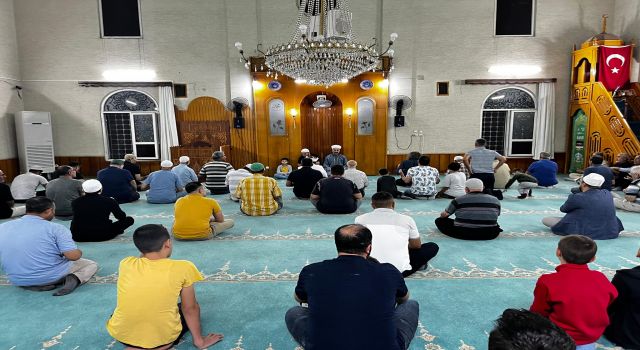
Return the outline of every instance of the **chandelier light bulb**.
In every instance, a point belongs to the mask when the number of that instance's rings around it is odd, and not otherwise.
[[[302,34],[306,33],[308,27],[306,27],[308,26],[303,24],[298,27],[301,33],[304,33]]]
[[[393,56],[395,52],[393,49],[389,49],[388,51],[388,55],[391,57],[393,57]]]
[[[390,39],[391,41],[395,41],[398,37],[398,34],[394,32],[395,33],[391,33],[390,35]]]
[[[237,48],[235,49],[242,50],[242,44],[241,42],[237,42],[233,45]]]

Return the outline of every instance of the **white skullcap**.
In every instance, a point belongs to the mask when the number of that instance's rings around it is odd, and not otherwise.
[[[483,182],[479,179],[475,178],[471,178],[465,181],[465,187],[469,189],[470,190],[483,190],[484,188]]]
[[[460,155],[454,157],[454,161],[457,161],[455,162],[462,160],[463,160],[463,156],[458,156]]]
[[[188,156],[182,156],[179,158],[179,162],[182,163],[186,164],[187,163],[191,160],[190,159]]]
[[[87,180],[83,182],[82,187],[84,192],[87,193],[95,193],[99,192],[102,188],[102,185],[100,181],[93,179],[89,180]]]
[[[160,165],[164,168],[168,168],[173,166],[173,163],[169,160],[163,160]]]
[[[339,145],[333,145],[332,144],[331,149],[340,149],[343,148]]]
[[[299,152],[303,153],[307,152],[305,153],[310,153],[310,150],[306,148],[304,148]]]
[[[583,177],[582,181],[588,185],[591,186],[595,187],[599,187],[603,184],[605,180],[603,176],[599,174],[593,173],[591,173]]]

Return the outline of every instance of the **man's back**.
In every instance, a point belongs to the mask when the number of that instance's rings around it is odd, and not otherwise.
[[[437,192],[436,185],[439,178],[438,170],[432,167],[428,166],[418,166],[409,169],[408,173],[405,175],[411,176],[411,186],[410,190],[412,194],[417,195],[428,196],[435,195]]]
[[[323,178],[323,176],[321,172],[310,167],[303,167],[293,171],[289,176],[287,180],[293,183],[293,191],[296,197],[303,198],[309,198],[315,184]]]
[[[340,256],[335,259],[309,265],[302,269],[295,293],[301,298],[308,301],[311,316],[310,337],[312,347],[306,350],[321,349],[378,349],[391,350],[400,349],[399,339],[393,319],[395,308],[396,298],[405,296],[408,292],[402,276],[393,265],[376,263],[359,256]]]
[[[380,176],[377,180],[377,187],[376,192],[383,192],[381,191],[387,192],[395,196],[398,191],[396,183],[396,178],[390,175],[382,175],[384,176]]]
[[[455,220],[454,225],[457,226],[473,228],[484,227],[492,227],[497,225],[497,220],[501,210],[500,201],[493,196],[478,192],[472,192],[452,200],[446,210],[450,214],[455,213]]]
[[[373,236],[371,256],[384,263],[389,263],[393,265],[401,272],[411,269],[408,247],[409,239],[415,239],[419,238],[419,233],[415,221],[410,217],[406,215],[400,214],[389,208],[378,208],[373,211],[356,217],[355,223],[364,225],[371,230]]]
[[[226,176],[226,183],[228,184],[230,192],[234,194],[235,190],[241,181],[248,177],[250,177],[253,175],[248,170],[241,168],[242,169],[233,170],[229,171]]]
[[[471,158],[470,165],[471,163],[471,171],[474,173],[494,173],[493,168],[493,162],[500,154],[495,151],[488,149],[484,147],[477,147],[467,153]]]
[[[34,215],[27,215],[19,219],[10,221],[0,225],[0,256],[3,268],[12,284],[22,286],[45,285],[56,281],[68,274],[71,262],[64,257],[62,253],[76,249],[76,246],[71,237],[71,233],[63,226],[46,220]]]
[[[601,187],[603,189],[611,191],[612,187],[612,184],[614,177],[612,170],[608,167],[603,165],[591,165],[584,170],[583,175],[584,177],[591,173],[595,173],[603,176],[605,180]]]
[[[236,189],[236,197],[241,198],[241,210],[248,215],[253,216],[264,216],[274,214],[278,209],[278,204],[274,198],[281,197],[282,193],[275,179],[257,174],[253,174],[253,176],[244,179]]]
[[[191,169],[188,165],[184,164],[180,164],[176,166],[171,170],[177,177],[180,181],[182,187],[184,187],[187,183],[192,182],[197,182],[198,179],[193,169]]]
[[[97,174],[97,178],[102,185],[102,194],[108,197],[112,197],[119,202],[130,200],[133,190],[131,183],[130,183],[133,179],[129,171],[117,168],[118,167],[109,167],[99,171]]]
[[[118,272],[117,293],[118,300],[116,309],[107,323],[107,329],[110,335],[122,342],[139,347],[152,348],[173,342],[178,336],[182,328],[178,308],[178,299],[183,288],[190,286],[194,283],[204,278],[191,261],[166,259],[151,260],[146,258],[128,257],[121,261]]]
[[[358,170],[354,168],[349,168],[347,169],[346,169],[343,176],[354,183],[358,189],[362,189],[367,186],[368,186],[368,179],[366,174],[362,171]]]
[[[25,200],[34,197],[36,194],[36,190],[39,185],[47,185],[48,181],[43,177],[33,173],[29,172],[24,174],[19,175],[12,181],[11,186],[11,193],[15,200]]]
[[[150,188],[147,193],[147,201],[150,203],[173,203],[177,198],[177,189],[182,187],[182,185],[177,175],[168,170],[159,170],[151,173],[143,183],[150,185]]]
[[[213,214],[221,211],[219,204],[215,199],[202,196],[195,194],[189,194],[176,201],[174,209],[174,215],[175,219],[172,230],[175,237],[181,239],[205,239],[210,237],[212,233],[212,229],[210,225],[210,218]]]
[[[357,209],[357,203],[353,195],[360,192],[359,191],[353,182],[338,176],[333,176],[317,182],[312,193],[320,196],[320,199],[317,205],[318,210],[323,213],[335,214],[354,213]]]
[[[81,196],[83,192],[82,187],[82,182],[78,180],[70,179],[65,176],[63,176],[51,181],[47,186],[46,191],[47,197],[54,201],[55,205],[55,214],[58,215],[68,216],[73,214],[73,211],[71,207],[71,202],[75,199]]]
[[[556,176],[558,171],[558,167],[557,163],[547,159],[542,159],[531,164],[527,170],[527,174],[528,173],[535,177],[538,181],[539,186],[547,187],[556,185],[558,181]]]
[[[116,200],[96,193],[89,193],[73,201],[72,205],[74,217],[71,223],[71,230],[78,241],[86,241],[91,239],[91,232],[108,232],[111,223],[110,216],[113,213],[118,220],[127,216],[121,209]]]
[[[602,189],[589,189],[588,191],[570,194],[565,203],[561,206],[560,211],[567,214],[560,221],[560,222],[552,227],[552,232],[560,234],[580,234],[588,236],[593,239],[610,239],[617,238],[619,234],[623,229],[622,222],[617,218],[612,196],[610,191]]]
[[[234,170],[232,165],[226,162],[218,161],[210,161],[204,165],[201,169],[199,174],[205,178],[206,187],[211,188],[226,188],[225,182],[226,176],[229,171]]]

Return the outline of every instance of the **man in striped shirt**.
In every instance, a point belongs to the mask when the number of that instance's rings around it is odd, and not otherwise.
[[[253,173],[252,177],[245,178],[238,186],[235,192],[235,196],[240,199],[241,205],[240,209],[245,214],[251,216],[266,216],[274,214],[282,207],[282,193],[275,179],[263,176],[265,168],[262,163],[253,163],[250,167],[251,172]]]
[[[466,240],[490,240],[496,238],[502,230],[498,225],[497,221],[501,208],[499,200],[493,196],[483,193],[484,186],[481,180],[476,178],[471,178],[465,182],[465,190],[467,194],[452,200],[448,207],[445,209],[435,221],[437,228],[444,234],[451,237]],[[455,213],[455,220],[451,219],[449,216]]]
[[[229,193],[229,187],[225,184],[226,176],[229,171],[234,169],[232,165],[226,162],[226,155],[221,151],[215,151],[212,156],[212,160],[204,165],[200,168],[199,176],[205,178],[205,184],[212,194],[225,194]]]

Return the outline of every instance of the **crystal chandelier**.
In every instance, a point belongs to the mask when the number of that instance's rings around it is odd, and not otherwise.
[[[386,49],[380,55],[376,49],[377,43],[374,37],[373,43],[367,44],[359,42],[352,30],[352,14],[347,0],[299,0],[299,9],[296,24],[297,30],[293,34],[289,42],[272,46],[265,52],[260,49],[261,45],[258,45],[257,51],[264,56],[264,63],[270,70],[269,75],[285,75],[299,81],[304,81],[308,84],[314,85],[329,86],[347,80],[367,71],[372,71],[376,69],[382,56],[386,54],[393,56],[394,51],[390,48],[397,37],[397,33],[392,33]],[[236,42],[235,46],[238,50],[246,67],[249,68],[249,60],[245,57],[241,42]]]

